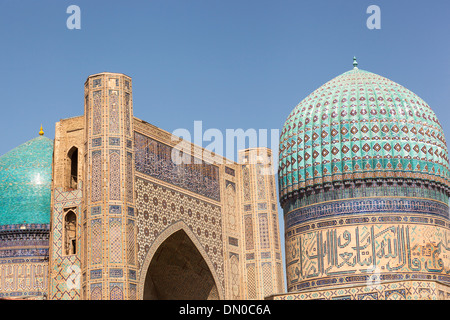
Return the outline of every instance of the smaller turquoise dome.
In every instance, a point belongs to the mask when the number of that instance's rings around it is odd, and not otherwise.
[[[4,225],[23,224],[50,224],[51,190],[53,146],[53,140],[47,138],[43,136],[39,136],[19,146],[0,157],[0,226]]]

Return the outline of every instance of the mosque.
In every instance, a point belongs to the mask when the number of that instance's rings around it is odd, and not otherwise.
[[[272,150],[265,148],[240,149],[237,162],[212,155],[193,143],[185,142],[188,148],[176,149],[180,141],[167,132],[133,116],[132,79],[125,74],[105,72],[89,76],[84,85],[84,115],[56,122],[54,140],[45,137],[42,126],[38,136],[0,157],[0,299],[88,300],[207,299],[264,299],[281,300],[450,299],[450,270],[449,169],[448,152],[442,126],[429,106],[414,93],[387,78],[359,69],[355,58],[353,68],[324,84],[300,102],[288,116],[281,133],[277,177],[267,173],[273,164]],[[278,220],[278,203],[283,208],[285,256],[283,261]],[[174,161],[173,154],[182,154],[184,162]]]

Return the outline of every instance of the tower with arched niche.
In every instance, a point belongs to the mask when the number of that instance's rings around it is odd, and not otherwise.
[[[81,295],[78,289],[80,282],[81,258],[80,254],[81,218],[83,195],[82,189],[83,183],[83,167],[80,161],[85,148],[84,144],[83,117],[76,117],[62,120],[55,125],[55,135],[52,168],[52,182],[50,228],[50,244],[48,261],[49,265],[48,280],[49,285],[47,298],[56,300],[65,299],[80,299]]]
[[[90,76],[85,83],[85,147],[85,180],[83,212],[83,239],[85,246],[82,253],[82,273],[85,279],[82,283],[82,295],[84,299],[136,299],[136,286],[135,279],[136,269],[134,187],[134,163],[132,135],[133,131],[132,104],[132,85],[131,78],[123,74],[111,73],[102,73]]]

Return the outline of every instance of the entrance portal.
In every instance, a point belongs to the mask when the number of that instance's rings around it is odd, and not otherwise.
[[[159,247],[155,253],[148,268],[143,291],[143,300],[150,300],[159,299],[162,300],[197,300],[218,299],[218,292],[215,282],[206,262],[194,244],[183,230],[179,230],[167,238]]]

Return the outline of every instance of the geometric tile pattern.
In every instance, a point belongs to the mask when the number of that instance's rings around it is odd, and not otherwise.
[[[251,191],[252,189],[250,187],[250,176],[249,167],[245,165],[242,166],[243,186],[243,195],[244,201],[251,201]]]
[[[126,199],[128,203],[132,203],[134,202],[133,197],[133,169],[134,165],[133,160],[133,155],[131,152],[127,152],[126,155],[126,166],[125,170],[126,186]]]
[[[276,292],[283,292],[278,288],[283,288],[284,279],[277,266],[282,263],[278,224],[277,207],[275,201],[275,178],[273,174],[271,149],[265,148],[243,150],[239,151],[239,161],[242,172],[241,184],[244,190],[241,195],[242,207],[245,214],[242,221],[245,253],[244,257],[247,268],[252,268],[246,272],[245,288],[249,294],[247,298],[250,298],[250,293],[254,289],[257,296],[251,299],[261,299]]]
[[[264,294],[264,296],[268,296],[272,294],[273,294],[273,288],[272,271],[272,267],[270,262],[263,262],[262,265],[262,279]]]
[[[93,265],[97,264],[101,264],[102,260],[102,219],[92,219],[91,222],[91,228],[90,226],[91,234],[90,246],[91,248],[90,250],[91,254],[90,263]]]
[[[128,137],[132,136],[131,135],[131,123],[130,100],[130,93],[126,92],[124,94],[124,99],[125,119],[125,135]],[[125,81],[125,83],[127,82],[129,81]]]
[[[401,184],[397,182],[385,183],[378,183],[370,185],[363,185],[352,182],[348,182],[344,186],[330,187],[326,189],[321,189],[290,200],[284,203],[284,212],[285,214],[299,208],[310,207],[310,206],[337,200],[345,201],[351,199],[354,201],[361,198],[360,202],[369,197],[387,199],[387,204],[394,210],[398,210],[406,205],[405,200],[412,201],[416,201],[408,203],[412,205],[411,209],[420,212],[426,212],[443,216],[448,216],[447,204],[449,200],[448,195],[429,185],[419,184],[414,183],[408,184]],[[370,203],[365,203],[361,202],[358,209],[363,211],[372,206]],[[423,203],[419,206],[417,201],[423,201]],[[419,208],[424,204],[425,208]]]
[[[92,285],[91,283],[90,291],[91,295],[90,296],[90,300],[102,300],[102,283],[93,283]]]
[[[101,164],[102,159],[102,155],[100,150],[97,150],[92,152],[92,169],[91,196],[91,201],[94,202],[101,201],[102,197],[102,162]]]
[[[180,220],[184,222],[195,235],[201,244],[209,259],[219,280],[218,286],[221,286],[220,290],[223,290],[224,273],[223,256],[223,247],[221,213],[220,207],[203,201],[142,178],[136,177],[135,184],[136,192],[137,228],[138,232],[137,237],[138,263],[141,269],[144,259],[161,232]]]
[[[280,156],[279,167],[280,201],[283,203],[289,193],[300,191],[312,186],[319,186],[337,181],[360,179],[405,179],[426,180],[434,182],[447,192],[450,185],[448,152],[442,128],[435,114],[423,100],[402,86],[388,79],[372,73],[355,68],[331,80],[313,92],[295,107],[285,122],[280,139]]]
[[[129,286],[129,300],[137,300],[137,285],[132,283]]]
[[[232,299],[239,299],[240,286],[239,275],[239,256],[236,254],[230,254],[231,277],[231,284],[232,290],[231,288],[232,294]]]
[[[274,248],[278,253],[280,249],[279,241],[280,242],[279,228],[278,223],[278,218],[277,214],[273,214],[272,220],[272,224],[273,228],[272,231],[272,236],[274,240]]]
[[[99,269],[102,276],[95,278],[87,277],[83,289],[86,296],[91,298],[95,296],[99,299],[128,299],[129,289],[133,281],[129,282],[129,272],[134,271],[135,257],[135,235],[133,173],[134,171],[133,146],[129,138],[132,131],[132,118],[131,81],[126,75],[115,73],[101,73],[89,77],[85,84],[85,115],[88,125],[84,130],[88,138],[95,138],[99,135],[105,143],[99,148],[92,150],[88,144],[86,163],[88,167],[83,176],[87,183],[86,190],[90,195],[90,199],[86,199],[84,204],[88,213],[85,222],[87,228],[88,236],[84,237],[88,243],[83,272],[88,274]]]
[[[281,263],[277,262],[276,264],[276,268],[277,272],[276,272],[278,280],[279,279],[283,279],[283,268]],[[278,281],[277,284],[277,289],[276,289],[278,293],[280,293],[284,292],[283,282],[282,281]]]
[[[121,263],[122,261],[122,218],[109,218],[109,242],[110,244],[109,248],[110,250],[109,255],[110,263]]]
[[[227,186],[225,191],[226,193],[226,200],[224,212],[228,218],[228,224],[230,229],[234,231],[236,231],[237,224],[237,220],[238,218],[236,212],[236,206],[235,202],[236,194],[236,187],[234,183],[227,180],[226,179],[226,184]]]
[[[136,265],[135,259],[136,261],[135,255],[136,257],[135,248],[135,232],[135,220],[129,219],[127,221],[127,233],[126,231],[127,237],[127,263],[132,266]]]
[[[120,118],[118,102],[119,98],[119,96],[118,98],[119,92],[115,90],[109,90],[109,114],[110,118],[109,123],[109,132],[114,134],[118,134],[120,129]]]
[[[123,294],[123,283],[118,283],[110,282],[110,300],[122,300],[124,299]]]
[[[431,215],[437,218],[449,219],[449,206],[443,203],[426,199],[418,199],[398,197],[384,197],[374,198],[368,197],[364,198],[348,199],[339,201],[329,202],[324,202],[295,209],[285,214],[285,225],[287,229],[300,223],[307,222],[312,220],[333,217],[343,217],[357,215],[368,214],[372,215],[376,213],[381,214],[390,213],[424,215]]]
[[[79,210],[82,199],[82,193],[81,189],[66,192],[61,188],[54,188],[53,201],[51,243],[49,261],[50,271],[51,275],[49,285],[49,299],[64,300],[77,300],[81,298],[81,291],[79,285],[75,282],[79,280],[77,272],[79,272],[81,265],[81,261],[78,254],[67,255],[63,252],[64,246],[64,227],[65,229],[64,218],[65,208],[75,208],[74,212],[77,216],[76,233],[76,239],[80,238],[80,231],[81,227]],[[77,245],[76,252],[79,252],[80,248],[77,240]]]
[[[247,215],[244,217],[244,221],[245,249],[248,250],[252,250],[254,249],[254,245],[253,226],[252,215]]]
[[[120,177],[120,151],[118,150],[110,150],[110,179],[109,177],[110,185],[110,200],[120,200],[120,192],[121,191],[120,184],[121,184]]]
[[[24,225],[8,225],[0,226],[0,297],[19,298],[43,297],[47,292],[48,288],[48,264],[45,259],[48,257],[49,237],[49,224],[26,224]]]
[[[450,300],[450,286],[441,284],[435,281],[423,279],[425,280],[413,280],[395,281],[387,283],[381,283],[370,286],[364,285],[316,290],[307,290],[300,292],[275,295],[269,298],[275,300]]]
[[[99,90],[93,92],[93,105],[92,124],[93,122],[92,129],[92,133],[93,135],[97,135],[101,133],[102,121],[102,92],[103,91]]]
[[[246,265],[247,277],[248,284],[247,287],[247,299],[257,299],[256,279],[256,275],[255,264],[251,263]]]
[[[270,240],[269,235],[268,224],[267,213],[262,213],[260,214],[259,215],[259,223],[260,247],[262,249],[266,249],[270,247]]]
[[[266,199],[266,195],[265,184],[264,174],[262,173],[263,167],[262,165],[258,164],[256,165],[257,175],[257,196],[258,200],[262,200]]]

